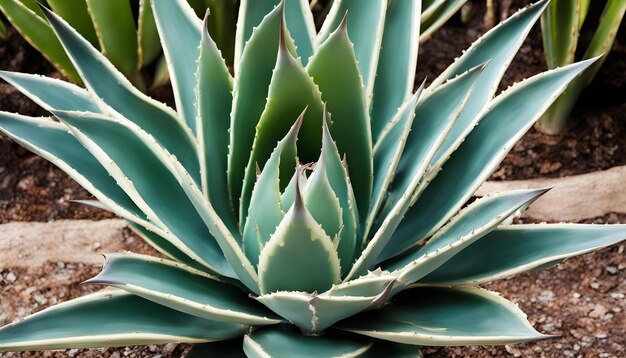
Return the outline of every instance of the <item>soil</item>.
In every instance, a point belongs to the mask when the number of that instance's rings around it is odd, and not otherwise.
[[[530,322],[543,333],[554,334],[559,337],[540,342],[501,347],[430,348],[424,352],[430,357],[621,357],[626,347],[626,316],[626,290],[624,248],[623,244],[569,260],[549,270],[532,272],[486,285],[519,305],[529,316]],[[605,169],[626,163],[626,38],[623,25],[612,52],[591,87],[584,93],[568,128],[559,136],[546,136],[532,129],[515,147],[492,177],[493,180],[559,177]],[[70,199],[90,198],[89,194],[57,168],[2,136],[0,146],[0,223],[12,221],[45,221],[61,219],[100,219],[113,217],[106,212],[70,203]],[[76,263],[48,262],[44,265],[28,268],[0,267],[0,325],[40,310],[50,305],[83,295],[99,287],[78,284],[98,272],[100,267]],[[483,19],[484,1],[475,1],[468,22],[462,23],[457,16],[421,46],[417,80],[433,79],[486,30]],[[158,346],[0,354],[5,357],[181,357],[187,345],[170,344]],[[8,40],[0,40],[0,69],[59,76],[52,66],[11,30]],[[545,70],[538,25],[531,33],[505,76],[501,88]],[[7,84],[0,82],[0,110],[32,115],[47,114]],[[121,239],[126,250],[157,255],[151,248],[128,232]],[[589,221],[601,223],[626,223],[626,215],[610,214]],[[166,87],[150,93],[172,105],[172,94]],[[510,5],[506,15],[530,1],[518,0],[495,2]]]

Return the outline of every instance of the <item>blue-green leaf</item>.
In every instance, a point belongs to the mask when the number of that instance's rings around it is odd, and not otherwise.
[[[121,116],[135,123],[150,134],[169,151],[177,156],[190,173],[199,181],[199,162],[194,138],[185,124],[181,122],[176,113],[162,103],[152,99],[138,90],[99,52],[84,39],[63,20],[55,14],[44,8],[44,12],[84,81],[87,88],[95,94],[94,98],[99,102],[100,106],[112,115],[117,117]]]
[[[422,279],[422,281],[452,285],[471,283],[478,284],[492,281],[530,270],[550,267],[570,257],[582,254],[626,240],[626,225],[545,224],[531,224],[529,225],[515,225],[498,228],[464,250],[440,267]]]
[[[385,127],[391,120],[402,105],[411,96],[414,84],[419,42],[421,0],[406,0],[402,1],[390,1],[388,5],[382,42],[373,95],[371,113],[371,128],[373,140],[375,143]]]
[[[197,112],[195,104],[196,100],[195,90],[196,86],[196,62],[199,56],[199,47],[201,40],[201,22],[187,2],[183,0],[152,0],[152,6],[163,49],[167,62],[178,113],[185,121],[188,127],[195,133]]]
[[[313,55],[315,49],[315,45],[314,41],[317,33],[315,27],[314,18],[309,5],[309,0],[285,0],[285,14],[286,26],[294,40],[295,44],[297,48],[297,52],[301,59],[302,62],[306,67],[309,57]]]
[[[255,301],[239,288],[220,282],[214,277],[184,265],[169,261],[148,256],[127,253],[129,254],[111,254],[105,255],[106,261],[102,270],[97,276],[85,282],[89,284],[102,284],[115,287],[167,307],[192,315],[215,321],[249,325],[264,325],[280,323],[281,319]]]
[[[548,338],[538,332],[527,322],[525,314],[515,305],[502,298],[495,293],[476,288],[451,288],[415,287],[403,292],[396,296],[394,301],[383,309],[363,313],[341,323],[338,328],[379,339],[406,344],[430,346],[480,345],[497,345],[530,341]]]
[[[264,294],[280,291],[286,291],[321,292],[329,289],[340,280],[340,263],[334,246],[331,240],[305,207],[299,190],[296,190],[295,202],[283,219],[269,241],[262,250],[258,267],[260,290]]]
[[[248,41],[252,38],[255,28],[259,27],[267,15],[276,11],[276,7],[280,2],[280,0],[266,0],[262,1],[254,0],[241,0],[240,4],[237,24],[236,28],[235,53],[235,72],[238,74],[243,55],[244,48],[249,45]],[[282,12],[282,7],[280,11]]]
[[[372,344],[371,340],[357,336],[351,336],[339,335],[335,332],[329,332],[320,336],[307,336],[300,333],[287,326],[278,326],[257,330],[244,336],[244,351],[249,358],[288,357],[313,358],[348,357],[355,357],[367,351]]]
[[[486,63],[483,71],[484,75],[480,77],[461,115],[451,130],[448,136],[435,155],[431,163],[435,172],[458,146],[474,127],[480,118],[480,113],[485,110],[495,93],[501,78],[534,24],[547,5],[547,1],[540,1],[527,8],[516,13],[481,37],[435,80],[429,88],[429,92],[438,87],[448,80],[478,65]]]
[[[179,239],[172,243],[184,252],[221,276],[236,277],[231,267],[225,259],[219,247],[173,173],[160,148],[145,133],[127,123],[115,121],[97,114],[55,111],[55,115],[68,125],[76,137],[98,160],[117,181],[124,190],[146,214],[152,222],[172,232]]]
[[[238,230],[235,222],[235,218],[231,209],[227,183],[227,162],[231,104],[232,104],[232,78],[218,48],[205,29],[210,17],[206,16],[204,24],[197,68],[197,86],[196,90],[198,115],[196,128],[197,134],[203,192],[217,212],[227,225],[230,231],[234,232]]]
[[[334,31],[338,28],[345,17],[348,16],[347,23],[347,27],[350,38],[354,44],[354,49],[355,53],[366,90],[366,95],[368,107],[372,96],[383,36],[387,6],[388,0],[368,0],[368,6],[362,6],[362,0],[334,0],[330,10],[317,38],[317,42],[318,46],[327,40]]]
[[[357,60],[348,34],[349,20],[343,22],[316,51],[307,67],[307,71],[312,77],[321,92],[331,116],[332,124],[328,124],[339,151],[339,155],[345,155],[347,159],[349,172],[357,202],[357,208],[361,211],[357,214],[364,222],[370,203],[372,184],[373,167],[372,154],[372,142],[370,128],[370,121],[363,84],[360,77]]]
[[[269,87],[268,99],[264,110],[256,126],[256,132],[246,170],[241,197],[240,208],[240,222],[245,222],[245,218],[249,205],[251,193],[256,176],[256,165],[263,166],[268,159],[275,145],[289,130],[296,118],[306,109],[298,142],[298,157],[303,162],[311,162],[317,159],[320,153],[321,141],[323,105],[320,92],[318,88],[299,62],[288,50],[288,34],[282,30],[280,37],[281,38],[276,65]],[[286,186],[293,171],[282,170],[280,174],[281,180],[281,189]],[[239,137],[230,137],[237,141]]]
[[[212,321],[182,313],[119,290],[105,290],[97,293],[63,303],[43,310],[24,319],[0,328],[0,351],[17,351],[74,348],[89,348],[157,344],[172,342],[198,343],[228,339],[243,335],[246,329],[243,325]]]
[[[407,254],[395,260],[384,266],[387,271],[400,270],[399,281],[407,285],[416,282],[429,273],[484,236],[514,214],[524,209],[548,190],[542,189],[513,191],[482,198],[471,204],[463,210],[441,229],[423,246],[414,249]]]
[[[257,179],[251,198],[251,203],[243,233],[243,247],[247,257],[254,266],[258,264],[261,251],[284,217],[284,209],[281,204],[281,195],[279,183],[281,169],[286,167],[295,168],[296,162],[296,144],[298,133],[305,113],[302,113],[287,135],[278,143]]]
[[[490,108],[482,117],[478,124],[426,188],[405,216],[404,220],[395,233],[382,259],[390,257],[433,233],[458,211],[495,169],[511,148],[551,104],[573,79],[597,59],[592,59],[537,75],[514,86],[500,95],[491,103]]]

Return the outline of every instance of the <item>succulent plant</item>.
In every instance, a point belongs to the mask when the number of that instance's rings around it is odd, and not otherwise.
[[[107,255],[102,272],[87,283],[113,287],[51,307],[0,329],[0,351],[150,344],[174,341],[194,344],[190,356],[224,355],[273,356],[417,356],[420,346],[505,344],[547,338],[534,329],[515,305],[477,285],[525,271],[549,267],[569,257],[621,241],[626,235],[626,225],[511,225],[511,219],[547,190],[510,191],[467,202],[512,146],[574,78],[596,59],[584,61],[529,78],[493,98],[500,78],[532,26],[548,3],[544,0],[522,10],[484,35],[428,87],[413,88],[419,38],[420,1],[335,1],[320,32],[316,34],[307,1],[287,0],[275,7],[268,2],[242,1],[239,16],[234,80],[206,28],[184,0],[153,0],[152,4],[175,91],[177,112],[137,91],[100,52],[56,14],[42,9],[88,89],[50,78],[2,71],[1,75],[60,120],[27,117],[0,112],[0,131],[62,168],[98,199],[84,202],[117,213],[167,259],[128,253]]]
[[[140,70],[157,60],[152,86],[157,86],[166,82],[168,78],[167,67],[163,57],[154,18],[149,4],[150,0],[140,0],[137,9],[131,0],[109,0],[105,1],[91,0],[0,0],[0,9],[13,25],[33,47],[39,51],[62,73],[75,83],[81,83],[81,77],[52,30],[37,2],[46,3],[86,39],[106,56],[108,60],[139,88],[144,89],[145,85]],[[224,51],[226,58],[232,63],[235,21],[237,0],[189,0],[196,13],[203,14],[207,9],[211,9],[215,20],[211,22],[209,30],[220,49]]]
[[[591,41],[581,58],[586,59],[601,56],[585,73],[575,80],[538,121],[537,128],[543,132],[550,134],[558,134],[563,130],[574,107],[583,90],[591,83],[610,51],[626,10],[626,1],[620,0],[607,1],[597,28]],[[552,0],[541,18],[541,24],[545,54],[549,70],[574,63],[578,45],[580,31],[586,19],[590,6],[600,6],[596,3],[591,5],[591,0]]]

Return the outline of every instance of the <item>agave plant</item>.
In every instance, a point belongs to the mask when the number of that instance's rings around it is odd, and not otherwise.
[[[608,0],[605,6],[601,18],[590,43],[583,54],[582,59],[587,59],[602,56],[591,68],[578,78],[572,84],[553,104],[537,123],[537,128],[543,132],[550,134],[559,134],[566,125],[573,108],[584,89],[591,83],[610,51],[614,40],[626,11],[626,1],[620,0]],[[577,49],[580,30],[585,22],[591,4],[591,0],[552,0],[541,19],[541,25],[546,59],[549,69],[557,68],[574,62]]]
[[[151,344],[175,341],[195,344],[190,355],[226,354],[256,356],[380,356],[419,355],[419,346],[504,344],[547,338],[532,327],[515,305],[477,285],[529,270],[550,267],[566,258],[618,242],[626,236],[626,225],[510,225],[510,219],[544,193],[544,189],[500,193],[465,204],[517,140],[579,73],[595,61],[591,59],[532,77],[493,97],[504,71],[548,1],[541,1],[519,12],[483,36],[427,88],[413,89],[419,36],[420,0],[335,1],[322,30],[316,34],[307,2],[286,0],[275,7],[267,2],[242,1],[239,16],[234,80],[206,28],[184,0],[153,0],[152,5],[174,86],[177,112],[137,91],[103,55],[56,14],[42,9],[88,89],[54,79],[5,71],[1,75],[61,121],[0,113],[0,128],[5,134],[63,169],[98,198],[84,203],[108,209],[126,219],[135,230],[167,259],[128,253],[107,255],[102,273],[85,283],[107,285],[111,288],[49,308],[0,329],[0,351]]]
[[[54,31],[46,21],[43,12],[38,6],[38,2],[46,3],[86,39],[106,56],[108,60],[138,87],[142,89],[146,86],[139,70],[158,60],[154,74],[153,87],[167,82],[168,76],[165,60],[161,55],[161,48],[154,18],[148,0],[140,0],[137,11],[134,10],[131,0],[109,0],[105,1],[93,0],[0,0],[0,9],[29,43],[39,51],[62,73],[75,83],[81,83],[80,75],[55,35]],[[224,51],[226,58],[232,63],[235,21],[237,0],[188,0],[197,13],[203,14],[207,9],[211,9],[214,15],[209,30],[220,49]]]

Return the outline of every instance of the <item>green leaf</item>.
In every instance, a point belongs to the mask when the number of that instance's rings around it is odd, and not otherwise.
[[[317,85],[331,115],[332,122],[329,126],[337,145],[340,155],[346,155],[348,163],[348,168],[353,185],[357,206],[360,211],[359,218],[364,220],[370,204],[372,185],[373,166],[372,157],[372,143],[370,127],[370,121],[363,84],[360,77],[358,64],[353,47],[348,36],[350,20],[343,22],[316,51],[306,69]]]
[[[241,338],[230,340],[199,344],[195,344],[183,358],[205,358],[209,357],[232,358],[247,358],[243,350],[243,343]]]
[[[315,45],[314,41],[317,34],[315,26],[314,19],[308,0],[284,0],[286,26],[294,40],[295,44],[297,48],[297,52],[301,59],[302,63],[306,66],[308,60],[313,54],[315,50]]]
[[[492,281],[534,269],[550,267],[570,257],[582,254],[626,240],[626,225],[545,224],[531,224],[529,225],[515,225],[498,228],[467,248],[421,280],[440,284],[453,285],[470,283],[479,284]],[[489,260],[483,259],[489,256]]]
[[[319,333],[324,331],[335,323],[345,318],[347,318],[370,307],[384,303],[384,299],[386,291],[381,292],[376,296],[365,297],[359,296],[331,296],[327,293],[322,294],[298,292],[287,292],[283,291],[257,297],[257,300],[298,327],[305,332],[312,333]]]
[[[280,323],[280,319],[264,307],[256,302],[240,289],[224,283],[218,282],[216,277],[204,273],[187,266],[170,261],[143,255],[128,254],[111,254],[105,255],[106,261],[102,270],[97,276],[84,282],[88,284],[102,284],[115,287],[172,309],[209,320],[246,325],[264,325]]]
[[[390,1],[387,10],[380,57],[376,74],[376,81],[374,87],[371,112],[371,129],[374,142],[378,139],[384,128],[394,117],[401,107],[409,98],[413,90],[416,70],[419,41],[421,0],[405,0],[403,1]]]
[[[422,193],[406,215],[403,222],[396,231],[385,256],[380,258],[390,257],[433,233],[458,211],[495,169],[512,147],[559,95],[569,83],[596,59],[592,59],[555,70],[542,73],[515,85],[497,97],[490,105],[490,110],[484,114],[477,125]]]
[[[48,111],[55,110],[64,110],[85,111],[99,113],[102,111],[87,91],[80,87],[54,78],[39,75],[5,71],[0,71],[0,77],[15,87],[21,92],[27,96],[37,104]]]
[[[251,0],[241,0],[239,8],[238,20],[236,28],[235,53],[234,61],[235,65],[235,73],[239,73],[241,64],[243,60],[244,47],[252,44],[247,41],[252,39],[256,27],[261,28],[263,23],[271,14],[280,16],[282,9],[282,5],[278,6],[281,0],[267,0],[263,1]],[[268,46],[268,50],[272,48]],[[270,53],[273,51],[267,51]]]
[[[136,345],[161,344],[171,342],[198,343],[233,338],[241,335],[246,331],[246,326],[207,320],[170,309],[139,297],[117,290],[104,290],[48,308],[9,325],[0,328],[0,351],[18,351],[75,348],[92,348]]]
[[[364,297],[373,296],[378,296],[389,290],[390,286],[394,285],[397,279],[397,275],[378,269],[377,270],[368,272],[367,274],[356,279],[350,280],[334,286],[330,290],[326,292],[329,296],[336,297],[353,296],[360,296]]]
[[[83,1],[68,2],[67,0],[46,0],[47,4],[51,7],[52,10],[68,22],[70,26],[71,26],[94,46],[100,48],[99,40],[95,30],[93,22],[87,7],[87,3]],[[34,0],[32,9],[38,10],[38,15],[44,16],[42,11],[38,8],[37,4]]]
[[[332,241],[313,218],[304,205],[299,190],[297,190],[294,204],[280,223],[270,240],[262,250],[258,266],[260,289],[263,294],[287,290],[291,291],[318,292],[324,291],[340,281],[340,264]]]
[[[343,322],[338,328],[379,339],[405,344],[433,346],[482,345],[499,345],[530,341],[548,338],[538,332],[526,321],[526,317],[517,306],[500,297],[498,294],[476,288],[451,288],[415,287],[399,294],[391,304],[380,310],[366,312]]]
[[[446,0],[433,5],[438,6],[430,11],[427,17],[423,18],[421,29],[420,40],[422,42],[427,40],[431,35],[448,21],[468,0]]]
[[[294,203],[295,199],[295,187],[296,183],[298,183],[300,191],[304,193],[308,179],[304,170],[302,171],[295,171],[287,186],[283,192],[281,196],[281,206],[283,211],[288,211]],[[296,175],[301,175],[297,181],[296,179]],[[299,162],[297,165],[301,165]]]
[[[363,233],[366,238],[369,234],[369,231],[372,227],[377,214],[388,194],[388,188],[395,175],[397,166],[399,162],[415,116],[415,111],[418,99],[421,94],[423,89],[423,84],[410,100],[403,105],[390,123],[390,128],[374,150],[374,170],[373,193],[372,202]]]
[[[281,5],[270,12],[253,32],[240,61],[240,66],[236,68],[230,131],[230,148],[228,160],[228,182],[231,201],[235,209],[239,207],[243,183],[255,136],[255,129],[264,110],[269,87],[276,62],[281,28],[282,12]],[[255,6],[266,1],[242,1],[238,27],[238,31],[242,29],[242,17],[246,6]],[[297,117],[297,114],[287,120],[292,121]],[[304,109],[303,107],[298,109],[298,113]],[[247,213],[247,209],[239,212]]]
[[[482,75],[476,84],[472,93],[462,113],[451,130],[448,136],[431,161],[432,172],[436,173],[443,164],[458,147],[480,119],[482,112],[486,110],[496,91],[501,78],[534,24],[547,5],[547,0],[542,0],[524,9],[519,11],[493,28],[481,37],[438,77],[428,89],[429,93],[437,88],[446,81],[478,65],[486,64]]]
[[[448,224],[441,229],[423,246],[414,249],[398,259],[391,261],[389,265],[383,266],[387,271],[399,270],[399,281],[407,285],[417,282],[422,278],[486,235],[496,227],[516,213],[522,211],[548,190],[542,189],[533,189],[508,192],[482,198],[471,204],[454,217]]]
[[[244,218],[249,206],[250,198],[254,182],[256,178],[256,164],[263,165],[268,159],[277,141],[281,139],[289,130],[293,123],[294,118],[298,117],[305,108],[307,109],[302,124],[302,130],[299,136],[298,155],[302,162],[312,162],[318,158],[320,151],[323,105],[320,91],[299,62],[289,51],[285,38],[288,34],[282,31],[281,38],[275,69],[269,87],[268,99],[264,110],[258,122],[251,153],[247,164],[240,205],[240,222],[245,222]],[[281,189],[285,187],[293,172],[284,170],[281,173]],[[231,143],[238,141],[239,137],[231,137]]]
[[[68,131],[67,127],[49,118],[33,118],[4,112],[0,112],[0,131],[34,153],[41,156],[60,168],[67,173],[83,187],[91,193],[108,207],[119,215],[125,217],[146,218],[142,212],[108,174],[100,164]]]
[[[80,83],[81,79],[68,56],[65,52],[62,45],[56,37],[50,25],[38,15],[35,11],[28,8],[18,0],[0,0],[0,8],[9,21],[31,45],[35,48],[58,69],[76,83]]]
[[[580,9],[580,0],[568,1],[553,0],[549,4],[541,16],[541,26],[548,69],[552,69],[569,64],[573,62],[578,42],[579,33]]]
[[[94,93],[94,98],[104,108],[116,117],[122,116],[140,127],[155,137],[157,141],[169,151],[180,159],[190,173],[199,181],[199,165],[194,138],[191,133],[180,120],[175,112],[162,103],[152,99],[131,85],[129,81],[111,65],[109,61],[76,32],[62,19],[55,14],[44,8],[48,20],[54,29],[81,75],[87,88]]]
[[[378,256],[388,245],[393,233],[401,222],[411,203],[411,198],[422,178],[428,163],[437,148],[442,142],[458,115],[481,69],[477,67],[472,70],[441,87],[437,94],[419,103],[415,110],[415,117],[401,157],[396,169],[396,173],[380,216],[380,225],[376,226],[373,236],[348,274],[348,279],[364,273],[375,263]]]
[[[86,0],[94,27],[98,35],[101,51],[111,62],[111,63],[128,77],[134,73],[138,66],[138,48],[134,16],[130,4],[129,0],[109,0],[105,1],[93,0]]]
[[[55,115],[69,126],[75,136],[98,160],[125,191],[146,214],[152,222],[172,233],[178,239],[172,243],[182,251],[219,275],[236,278],[232,268],[225,259],[219,246],[208,231],[207,227],[187,196],[178,180],[172,172],[171,165],[165,158],[165,154],[160,147],[153,145],[154,140],[129,123],[119,122],[97,114],[55,111]],[[159,177],[158,181],[152,180]]]
[[[238,230],[232,210],[228,194],[227,177],[227,162],[231,104],[232,104],[232,80],[225,63],[215,43],[209,35],[206,29],[206,23],[209,18],[205,17],[202,40],[197,68],[197,87],[196,91],[198,116],[196,125],[203,193],[207,197],[218,214],[228,226],[230,231],[234,232]]]
[[[137,29],[138,47],[138,67],[143,67],[153,62],[161,54],[162,50],[159,36],[155,20],[149,0],[139,0],[138,31]]]
[[[196,85],[196,70],[200,51],[199,46],[201,42],[201,22],[187,2],[183,0],[152,0],[152,7],[154,16],[159,33],[165,57],[167,61],[176,104],[177,111],[194,133],[196,132],[196,97],[195,93]]]
[[[339,206],[341,210],[341,219],[342,227],[336,249],[339,256],[342,269],[342,276],[349,270],[361,245],[357,241],[357,230],[359,226],[358,216],[355,198],[347,169],[339,154],[338,149],[329,131],[326,118],[323,118],[323,132],[321,157],[324,161],[325,169],[329,185],[339,202]]]
[[[313,358],[348,357],[356,357],[368,350],[372,344],[370,340],[362,337],[350,335],[342,335],[336,332],[328,332],[321,336],[309,336],[303,335],[287,326],[278,326],[257,330],[244,336],[244,350],[247,356],[251,358],[290,357]]]
[[[199,14],[201,16],[206,15],[206,10],[210,11],[211,20],[208,24],[208,29],[209,33],[222,53],[222,55],[231,69],[234,62],[234,55],[236,32],[237,17],[239,8],[239,0],[205,0],[203,5],[209,7]]]
[[[354,44],[354,50],[360,71],[366,90],[365,89],[368,107],[373,93],[375,77],[379,59],[384,30],[387,5],[388,0],[370,0],[368,6],[363,6],[361,0],[334,0],[330,10],[318,35],[317,41],[318,47],[329,38],[332,33],[341,26],[342,19],[348,16],[347,23],[347,28],[350,38]]]
[[[251,198],[251,204],[248,212],[243,234],[243,245],[246,255],[254,266],[258,265],[260,253],[284,217],[284,210],[281,206],[281,194],[279,184],[280,172],[282,167],[296,167],[296,144],[298,133],[305,113],[302,113],[287,135],[278,143],[257,179]]]

